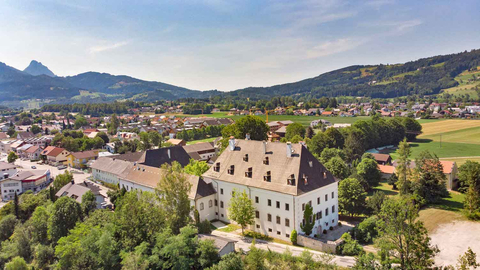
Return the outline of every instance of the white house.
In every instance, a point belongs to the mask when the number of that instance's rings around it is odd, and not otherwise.
[[[24,192],[30,190],[33,192],[37,192],[47,187],[51,181],[50,172],[49,170],[34,170],[32,171],[19,171],[14,174],[8,176],[8,178],[6,174],[0,181],[0,186],[2,193],[2,198],[4,201],[13,200],[15,192],[19,195]]]
[[[135,190],[154,192],[162,176],[165,172],[163,169],[139,164],[137,164],[131,168],[119,180],[120,187],[124,188],[128,191]],[[201,221],[206,219],[211,220],[216,219],[215,210],[215,191],[212,185],[204,182],[200,177],[186,174],[187,179],[191,184],[191,189],[189,195],[190,202],[193,207],[199,211]]]
[[[312,234],[319,234],[338,224],[338,182],[330,172],[301,144],[268,143],[259,141],[243,140],[237,140],[230,138],[229,146],[218,158],[215,163],[203,176],[206,183],[211,183],[217,192],[215,196],[219,203],[215,210],[217,219],[226,222],[230,222],[227,209],[233,192],[246,192],[256,207],[256,213],[255,224],[250,229],[269,236],[285,240],[289,240],[292,230],[303,233],[299,225],[303,222],[303,212],[307,203],[313,207],[315,225]]]
[[[107,183],[114,184],[119,184],[119,179],[124,173],[129,171],[134,165],[134,163],[128,161],[117,159],[114,157],[100,157],[91,165],[92,175],[95,180],[99,180]]]

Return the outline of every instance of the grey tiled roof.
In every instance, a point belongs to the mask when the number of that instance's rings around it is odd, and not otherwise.
[[[235,150],[232,151],[229,147],[220,155],[213,166],[203,175],[204,177],[273,191],[293,195],[301,195],[333,183],[336,181],[333,175],[308,151],[306,147],[300,144],[291,144],[293,152],[291,157],[287,157],[287,144],[281,143],[265,143],[266,152],[264,154],[264,142],[249,140],[237,140]],[[295,180],[295,185],[289,185],[287,180],[293,173]],[[271,182],[264,181],[264,177],[268,170],[271,174]],[[252,168],[252,178],[246,177],[245,173],[250,168]],[[227,170],[234,164],[234,175],[229,174]],[[218,172],[214,170],[215,165],[219,163],[221,168]],[[269,161],[268,165],[264,164],[265,157],[268,157]],[[245,154],[248,154],[248,161],[244,161]],[[303,180],[305,175],[307,181]]]

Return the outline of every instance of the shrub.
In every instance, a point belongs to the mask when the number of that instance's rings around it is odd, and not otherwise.
[[[378,233],[376,229],[377,216],[372,216],[364,220],[356,227],[355,234],[357,240],[361,243],[368,243],[372,242],[375,237],[376,237]]]
[[[325,228],[323,231],[323,234],[327,234],[327,230]]]
[[[294,244],[297,244],[297,231],[294,229],[291,233],[290,237],[290,241]]]
[[[210,234],[212,232],[212,228],[211,224],[209,220],[205,219],[204,221],[198,223],[197,228],[198,226],[198,232],[202,234]]]
[[[332,225],[331,227],[330,225],[329,230],[332,231],[333,229]]]
[[[348,233],[344,233],[341,238],[345,241],[342,244],[337,247],[337,253],[344,255],[351,256],[359,255],[359,254],[363,252],[363,248],[356,240],[352,239],[351,235]]]
[[[338,226],[341,227],[342,227],[342,223],[340,222],[338,222]]]

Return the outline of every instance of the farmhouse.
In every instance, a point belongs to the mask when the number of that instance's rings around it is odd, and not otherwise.
[[[336,226],[338,222],[338,202],[337,198],[338,182],[330,172],[301,144],[268,143],[259,141],[243,140],[237,140],[230,138],[228,147],[218,158],[214,164],[203,176],[206,183],[211,183],[216,191],[215,197],[219,204],[215,206],[216,218],[224,222],[230,222],[227,209],[234,192],[246,192],[256,208],[255,224],[250,229],[263,234],[285,240],[289,240],[292,230],[303,233],[300,227],[303,221],[303,212],[307,204],[313,207],[315,224],[313,234],[319,234],[325,229]]]
[[[371,153],[379,165],[384,165],[391,164],[392,160],[389,154]]]

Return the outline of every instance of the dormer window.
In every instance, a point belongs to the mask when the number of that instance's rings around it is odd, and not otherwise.
[[[213,170],[216,172],[219,172],[220,168],[220,162],[216,162],[218,163],[215,163]]]
[[[252,178],[252,167],[249,167],[245,173],[245,177]]]
[[[234,165],[231,165],[229,169],[227,171],[228,174],[233,175],[234,175]]]
[[[295,178],[294,174],[291,174],[289,178],[287,180],[287,184],[290,185],[295,186]]]
[[[269,182],[271,182],[271,171],[267,171],[265,176],[264,177],[264,181]]]
[[[308,184],[308,175],[307,177],[304,173],[303,176],[303,178],[302,176],[304,183],[304,185],[307,186]]]
[[[309,165],[312,169],[313,165],[313,161],[309,161]]]
[[[248,154],[245,154],[243,158],[243,161],[248,162]]]
[[[327,173],[325,172],[323,172],[323,178],[326,179],[327,177]]]
[[[263,164],[268,165],[269,165],[269,157],[265,157],[263,161]]]

